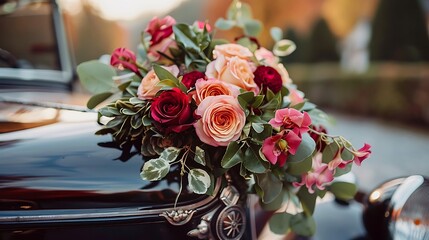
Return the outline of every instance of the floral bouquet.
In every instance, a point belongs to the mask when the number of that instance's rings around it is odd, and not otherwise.
[[[130,143],[141,151],[145,161],[141,171],[141,178],[146,181],[158,181],[170,173],[170,166],[179,165],[181,183],[197,194],[211,194],[216,179],[232,176],[236,181],[244,182],[246,186],[241,192],[241,198],[245,198],[248,193],[258,194],[262,208],[272,211],[288,205],[273,215],[269,223],[272,231],[283,234],[291,230],[300,235],[312,235],[316,229],[312,217],[317,197],[323,197],[327,191],[344,200],[353,198],[357,189],[352,183],[342,182],[333,179],[350,171],[353,162],[358,165],[372,153],[368,144],[357,150],[344,137],[328,135],[325,129],[329,117],[309,102],[293,83],[284,66],[279,62],[279,58],[290,54],[296,47],[291,41],[283,39],[280,28],[273,28],[270,33],[276,42],[272,51],[260,46],[256,38],[262,27],[260,22],[252,18],[249,5],[234,0],[225,19],[219,19],[214,30],[208,23],[196,22],[191,25],[178,23],[171,17],[153,18],[142,35],[138,56],[128,49],[118,48],[111,54],[110,65],[94,60],[78,65],[77,71],[84,86],[95,95],[88,102],[88,108],[94,108],[109,98],[116,98],[112,102],[98,109],[99,119],[108,118],[107,123],[96,134],[110,134],[120,146]],[[234,27],[242,28],[244,34],[231,42],[214,38],[216,30],[226,30]]]

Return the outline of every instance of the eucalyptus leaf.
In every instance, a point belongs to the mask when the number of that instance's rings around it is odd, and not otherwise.
[[[97,60],[90,61],[84,62],[78,65],[76,70],[81,83],[82,83],[83,87],[93,94],[95,94],[112,91],[116,87],[112,79],[116,75],[116,71],[112,66],[102,63]]]
[[[304,236],[313,236],[316,230],[316,225],[315,221],[312,216],[308,216],[303,214],[296,214],[291,217],[290,222],[290,226],[293,232],[299,235]]]
[[[244,155],[244,167],[249,171],[255,173],[263,173],[267,170],[267,166],[266,168],[263,163],[267,163],[259,156],[259,148],[255,147],[257,146],[251,146],[246,149]]]
[[[300,176],[305,173],[311,170],[312,168],[312,156],[308,157],[302,161],[298,162],[288,162],[288,165],[287,172],[292,175],[296,176]]]
[[[264,124],[260,123],[252,123],[252,127],[256,133],[262,133],[264,130]]]
[[[277,42],[281,40],[283,36],[283,32],[281,28],[277,27],[272,27],[270,30],[271,37],[272,37],[275,42]]]
[[[176,160],[182,150],[181,148],[173,147],[169,147],[165,149],[164,150],[159,157],[161,159],[163,159],[170,163]]]
[[[309,193],[307,188],[303,187],[301,187],[297,194],[301,202],[302,207],[307,215],[312,215],[314,211],[317,195],[316,193],[311,194]]]
[[[328,163],[333,160],[335,156],[339,150],[339,148],[337,144],[336,143],[332,143],[328,145],[327,145],[324,150],[322,154],[322,162],[324,163]]]
[[[264,203],[261,199],[260,202],[260,204],[262,208],[266,211],[275,211],[281,208],[286,199],[286,195],[282,192],[272,201],[268,203]]]
[[[140,174],[143,180],[154,181],[160,180],[165,177],[168,173],[170,168],[170,164],[164,159],[160,158],[156,158],[148,161],[144,164],[142,171]]]
[[[341,200],[347,201],[353,199],[357,191],[357,188],[355,184],[347,182],[335,182],[328,186],[328,191],[332,192],[335,196],[337,198]]]
[[[236,25],[236,21],[232,20],[228,20],[223,18],[219,18],[215,23],[215,27],[222,30],[228,30],[232,28]]]
[[[281,40],[275,43],[273,50],[273,53],[278,56],[282,56],[283,57],[289,55],[296,50],[296,46],[295,43],[290,40],[284,39]]]
[[[113,95],[113,93],[111,92],[105,92],[101,93],[94,95],[88,100],[87,105],[88,108],[91,109],[95,108],[98,105]]]
[[[312,155],[316,146],[315,142],[314,141],[310,136],[308,133],[304,133],[303,135],[302,133],[302,140],[295,154],[296,155],[290,155],[288,158],[288,162],[300,162],[304,160]]]
[[[276,234],[283,235],[288,232],[290,225],[290,219],[291,219],[293,215],[290,214],[285,212],[279,212],[281,213],[276,213],[272,215],[269,221],[269,226],[271,231]]]
[[[256,178],[257,184],[260,188],[261,189],[263,194],[262,193],[261,200],[265,203],[269,203],[273,201],[281,194],[283,186],[283,183],[276,176],[271,173],[263,173],[261,174],[256,174]]]
[[[195,193],[200,194],[205,194],[210,186],[211,184],[211,179],[207,172],[201,169],[191,169],[188,175],[188,181],[190,189]]]
[[[259,35],[262,30],[262,24],[259,20],[249,19],[244,21],[243,22],[243,27],[245,34],[249,36],[256,37]]]
[[[201,148],[198,146],[196,146],[195,152],[194,161],[204,166],[206,165],[205,155],[205,151]]]

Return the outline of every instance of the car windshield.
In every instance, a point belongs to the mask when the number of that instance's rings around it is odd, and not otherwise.
[[[0,17],[0,31],[2,36],[0,39],[0,79],[1,83],[12,80],[25,80],[29,81],[34,80],[65,82],[70,81],[70,59],[67,55],[67,48],[63,49],[66,45],[63,39],[63,30],[57,22],[60,18],[56,19],[58,14],[53,4],[49,4],[49,1],[43,2],[28,2],[20,1],[16,3],[16,6],[11,6],[12,2],[0,5],[1,12]]]

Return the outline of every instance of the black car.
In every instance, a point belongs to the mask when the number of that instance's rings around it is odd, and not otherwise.
[[[0,1],[0,100],[0,239],[226,239],[261,239],[279,237],[266,231],[267,216],[259,211],[257,200],[240,198],[239,192],[244,187],[232,179],[226,183],[218,180],[212,195],[198,195],[187,189],[181,191],[178,181],[179,175],[169,174],[165,180],[154,183],[141,180],[139,174],[144,161],[138,151],[131,146],[118,146],[109,135],[98,136],[94,134],[100,127],[97,121],[97,113],[81,106],[89,97],[74,90],[74,67],[62,20],[61,11],[56,1]],[[343,202],[329,197],[319,205],[315,213],[316,224],[322,227],[312,239],[378,239],[390,237],[388,229],[393,217],[385,215],[404,206],[395,204],[400,196],[409,198],[427,196],[428,182],[418,175],[410,178],[400,178],[379,187],[371,193],[359,193],[355,201]],[[402,194],[406,189],[414,189],[407,195]],[[359,220],[364,216],[366,226]],[[175,199],[180,191],[180,199]],[[350,219],[346,223],[340,219]],[[306,239],[297,235],[296,239]],[[421,239],[429,239],[427,235]]]

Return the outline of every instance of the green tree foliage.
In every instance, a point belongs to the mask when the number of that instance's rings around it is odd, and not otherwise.
[[[374,18],[370,43],[370,59],[373,61],[429,61],[429,40],[428,33],[423,10],[421,5],[418,0],[381,0]]]

